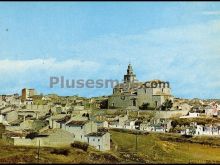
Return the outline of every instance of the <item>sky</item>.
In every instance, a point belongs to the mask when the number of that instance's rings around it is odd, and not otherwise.
[[[158,79],[169,82],[172,92],[175,97],[187,98],[216,98],[220,99],[220,43],[220,2],[0,2],[0,94],[6,94],[21,93],[21,88],[35,88],[38,92],[43,94],[56,93],[60,95],[78,95],[87,97],[109,95],[112,93],[112,88],[62,88],[57,84],[50,88],[50,77],[63,77],[67,80],[91,79],[95,80],[99,79],[106,80],[122,80],[123,76],[126,72],[127,67],[130,61],[138,80],[144,82],[149,80]]]

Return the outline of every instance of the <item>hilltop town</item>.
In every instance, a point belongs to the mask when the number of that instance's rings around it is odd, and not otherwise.
[[[118,131],[126,131],[138,134],[160,133],[194,137],[203,136],[220,137],[220,100],[187,99],[175,98],[171,92],[171,87],[167,85],[164,81],[158,80],[147,81],[149,86],[145,86],[146,82],[139,82],[130,63],[127,68],[127,72],[124,76],[124,82],[116,85],[113,89],[113,95],[88,98],[82,97],[76,95],[70,96],[61,96],[54,94],[43,95],[38,93],[37,89],[29,89],[25,88],[21,90],[21,94],[0,95],[0,108],[1,138],[5,143],[15,146],[46,147],[52,147],[81,146],[86,145],[91,147],[98,151],[105,152],[111,151],[116,149],[113,143],[111,130]],[[152,86],[152,83],[157,84],[157,86]]]

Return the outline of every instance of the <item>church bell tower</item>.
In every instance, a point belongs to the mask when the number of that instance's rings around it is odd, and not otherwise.
[[[127,83],[131,83],[135,81],[136,80],[136,76],[133,72],[133,70],[131,64],[128,65],[127,73],[128,74],[124,75],[124,82]]]

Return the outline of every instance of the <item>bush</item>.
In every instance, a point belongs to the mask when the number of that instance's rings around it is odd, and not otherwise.
[[[148,103],[143,103],[140,107],[139,105],[139,109],[142,110],[148,110],[150,104]]]
[[[82,149],[82,150],[87,151],[89,145],[87,144],[89,143],[85,143],[77,141],[73,143],[71,143],[71,145],[73,148],[77,148]]]
[[[182,137],[188,138],[192,138],[194,136],[190,135],[182,135]]]
[[[67,149],[53,149],[55,150],[51,151],[51,154],[63,155],[68,156],[69,152],[69,150]]]
[[[6,132],[5,131],[5,126],[2,124],[0,124],[0,138],[2,138],[2,133]]]
[[[33,139],[38,136],[38,133],[36,132],[32,132],[28,134],[27,133],[26,138]]]
[[[118,158],[115,156],[111,154],[107,153],[103,153],[102,155],[106,161],[107,160],[108,160],[112,162],[118,162]]]
[[[26,138],[31,139],[33,139],[37,137],[47,137],[49,135],[41,135],[36,132],[32,132],[28,134],[27,133]]]

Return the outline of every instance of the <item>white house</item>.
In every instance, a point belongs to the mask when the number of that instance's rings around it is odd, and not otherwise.
[[[33,99],[31,98],[27,98],[24,102],[25,105],[32,105],[33,103]]]
[[[84,136],[87,137],[87,141],[89,145],[93,146],[98,150],[102,151],[106,151],[110,150],[110,133],[108,132],[92,132],[94,133],[90,133]]]
[[[126,120],[124,124],[124,128],[127,129],[135,129],[135,123],[137,120],[138,119],[134,120]]]
[[[110,121],[109,124],[109,128],[119,128],[119,129],[123,128],[123,125],[120,124],[118,120],[114,120],[116,121]]]
[[[200,116],[200,113],[196,112],[189,112],[189,114],[185,116],[181,116],[180,118],[195,118]]]
[[[202,125],[198,125],[197,123],[193,123],[195,124],[192,124],[188,127],[182,130],[181,133],[181,134],[192,135],[204,135],[213,136],[220,135],[220,125],[218,124],[214,124]]]
[[[219,125],[215,125],[209,124],[211,125],[204,125],[206,126],[201,125],[197,125],[195,135],[220,135],[220,127]]]

